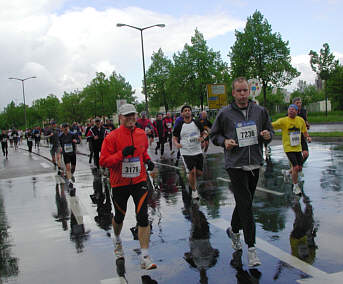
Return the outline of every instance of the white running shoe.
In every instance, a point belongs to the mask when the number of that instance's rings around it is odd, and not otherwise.
[[[191,196],[192,194],[192,199],[196,199],[199,200],[199,195],[197,190],[192,190]]]
[[[144,269],[149,270],[158,268],[157,267],[157,265],[153,263],[150,257],[148,256],[144,256],[141,261],[141,268]]]
[[[231,227],[230,227],[226,230],[227,234],[232,241],[232,247],[235,251],[243,249],[242,248],[242,246],[240,238],[240,233],[235,233],[233,232]]]
[[[297,195],[301,195],[302,192],[300,186],[297,184],[293,184],[293,193]]]
[[[254,247],[250,247],[252,248],[248,248],[248,266],[252,267],[256,266],[261,265],[261,262],[257,255],[256,250],[256,248]]]
[[[122,244],[121,242],[116,242],[114,252],[117,258],[123,258],[124,256],[124,254]]]

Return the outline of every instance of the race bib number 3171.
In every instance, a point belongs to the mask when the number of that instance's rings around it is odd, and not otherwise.
[[[254,121],[243,121],[245,122],[240,122],[236,123],[236,132],[238,140],[239,147],[244,147],[253,145],[258,144],[258,138],[257,129],[256,125]]]
[[[141,170],[141,165],[139,157],[134,157],[132,158],[126,158],[123,160],[122,167],[122,177],[128,178],[132,178],[140,176]]]

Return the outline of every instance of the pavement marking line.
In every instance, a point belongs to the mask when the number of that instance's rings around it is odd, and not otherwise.
[[[283,251],[277,247],[261,239],[256,237],[256,247],[265,252],[284,262],[314,278],[325,279],[329,279],[327,278],[331,276],[327,273],[322,271],[303,261]],[[210,224],[219,228],[225,231],[230,223],[224,219],[218,218],[220,219],[215,219],[210,222]],[[302,283],[307,283],[306,281]],[[309,283],[314,283],[313,281]],[[329,283],[332,284],[334,283]]]
[[[335,273],[329,274],[325,277],[309,278],[305,279],[297,280],[298,283],[303,284],[321,284],[330,282],[328,283],[332,284],[341,284],[342,282],[343,276],[343,272],[337,272],[339,273]]]
[[[48,164],[44,162],[40,163],[40,165],[44,168],[50,168],[52,167]]]
[[[101,280],[101,284],[120,284],[127,283],[126,279],[122,277],[116,277],[109,279]]]
[[[256,187],[256,190],[272,194],[280,196],[284,195],[284,193],[274,191],[270,190],[260,187]],[[227,182],[231,182],[230,179],[225,178],[221,177],[217,177],[217,179],[223,181]]]
[[[165,164],[154,161],[153,162],[158,165],[174,168],[177,169],[183,169],[181,167],[173,166],[174,165]]]

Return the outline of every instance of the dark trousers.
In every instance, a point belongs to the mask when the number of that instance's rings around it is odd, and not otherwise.
[[[155,151],[156,153],[158,149],[161,148],[161,155],[163,155],[164,151],[164,146],[165,140],[164,142],[164,137],[161,137],[160,135],[159,140],[157,143],[157,145],[155,149]]]
[[[93,153],[93,144],[92,140],[89,140],[88,143],[90,153],[89,156],[89,163],[93,162],[92,161]]]
[[[237,233],[241,229],[243,229],[244,237],[245,242],[249,247],[254,246],[255,242],[256,234],[256,228],[254,219],[253,214],[252,205],[255,192],[257,184],[259,177],[259,169],[251,171],[244,171],[240,169],[229,168],[227,171],[229,175],[231,182],[231,189],[234,195],[236,205],[233,212],[231,221],[231,225],[233,232]]]
[[[2,149],[3,153],[3,155],[6,155],[7,157],[8,153],[8,146],[7,142],[3,143],[5,142],[1,142]]]
[[[32,152],[33,142],[31,141],[27,141],[28,149],[29,147],[29,152]]]
[[[99,155],[100,151],[98,149],[94,149],[93,153],[94,155],[94,163],[99,170]]]
[[[166,139],[169,143],[170,151],[172,151],[172,133],[168,133],[166,138],[168,139]]]

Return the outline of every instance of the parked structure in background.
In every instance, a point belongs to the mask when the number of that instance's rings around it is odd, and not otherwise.
[[[324,112],[326,111],[325,100],[322,100],[322,101],[311,103],[306,107],[307,111],[312,112]],[[331,102],[329,99],[327,102],[327,111],[330,112],[331,112]]]

